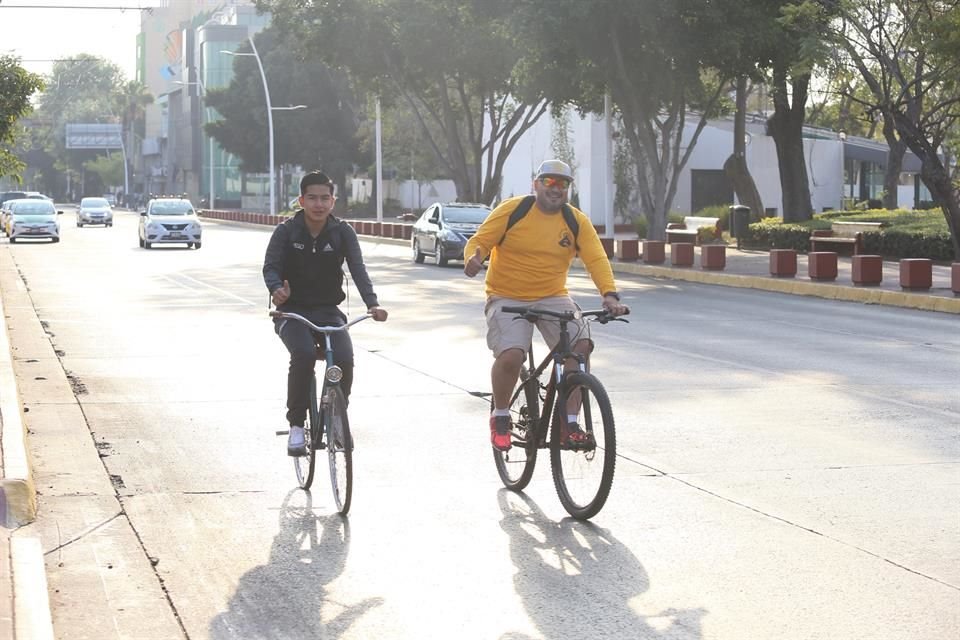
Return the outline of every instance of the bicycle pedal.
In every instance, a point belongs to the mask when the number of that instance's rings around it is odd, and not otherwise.
[[[275,435],[279,435],[277,436],[283,435],[287,435],[289,434],[289,430],[277,430],[276,432],[275,430]]]

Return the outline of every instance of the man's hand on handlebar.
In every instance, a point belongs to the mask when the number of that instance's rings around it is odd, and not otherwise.
[[[604,296],[602,305],[604,309],[614,316],[621,316],[631,313],[628,307],[620,302],[615,296]]]
[[[377,306],[368,308],[368,313],[372,316],[375,321],[382,322],[387,320],[388,314],[387,310],[383,309],[384,308]]]

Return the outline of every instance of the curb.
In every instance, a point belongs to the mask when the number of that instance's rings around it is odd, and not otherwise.
[[[0,333],[0,421],[2,449],[3,477],[0,481],[0,520],[9,527],[16,527],[31,522],[36,518],[37,504],[36,493],[30,460],[26,448],[26,430],[23,422],[19,392],[14,373],[7,326],[5,321],[3,329]],[[2,298],[0,295],[0,316],[5,316]]]
[[[54,636],[42,548],[40,540],[32,537],[20,537],[14,536],[10,541],[11,561],[13,577],[15,638],[29,640],[53,640]]]
[[[611,261],[614,272],[627,273],[658,278],[763,290],[774,292],[838,300],[960,314],[960,298],[939,297],[917,293],[882,290],[863,287],[850,287],[833,284],[748,275],[727,274],[715,272],[654,266]]]

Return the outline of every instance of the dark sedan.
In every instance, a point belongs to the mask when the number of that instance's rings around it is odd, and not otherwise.
[[[414,225],[411,239],[414,262],[423,263],[426,255],[433,256],[436,265],[445,266],[449,260],[463,260],[463,251],[467,241],[491,212],[490,206],[480,204],[456,203],[435,203],[427,208]]]

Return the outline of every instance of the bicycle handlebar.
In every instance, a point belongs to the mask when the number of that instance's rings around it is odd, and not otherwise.
[[[536,321],[541,316],[549,316],[557,318],[561,320],[572,321],[576,319],[576,312],[572,311],[554,311],[533,306],[506,306],[501,308],[502,312],[516,314],[525,319],[531,322]],[[625,322],[629,322],[624,318],[612,315],[605,309],[581,311],[579,316],[584,317],[594,316],[596,320],[602,324],[615,320]],[[630,314],[629,307],[624,315]]]
[[[362,321],[374,317],[369,313],[359,316],[349,321],[345,325],[331,326],[319,326],[312,323],[311,321],[300,315],[295,313],[283,312],[276,310],[269,310],[270,317],[277,318],[292,319],[300,322],[306,325],[310,328],[315,331],[324,333],[340,331],[346,331],[352,326]]]

